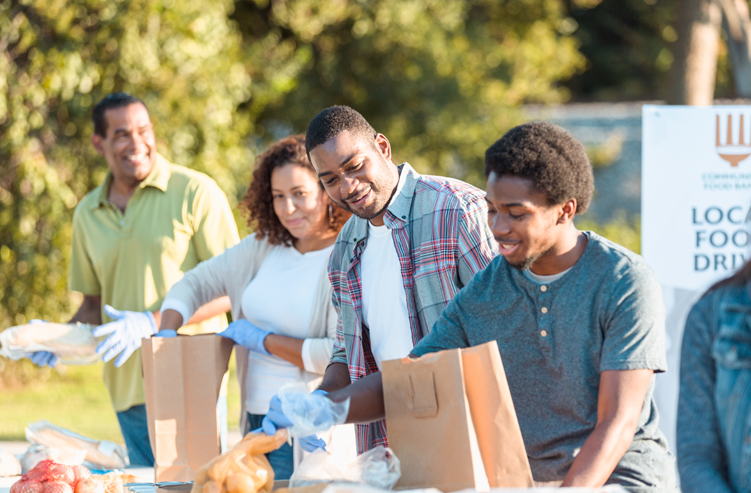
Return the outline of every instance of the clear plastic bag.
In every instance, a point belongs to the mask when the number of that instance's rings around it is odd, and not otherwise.
[[[105,440],[100,441],[88,438],[50,423],[44,420],[40,420],[29,424],[25,431],[27,441],[59,449],[70,448],[83,451],[85,460],[97,467],[105,469],[121,469],[127,466],[126,459],[127,455],[121,447],[113,442]]]
[[[36,465],[45,460],[52,460],[60,464],[71,465],[79,465],[84,462],[86,455],[86,451],[82,449],[59,444],[56,446],[49,446],[36,443],[32,443],[21,458],[20,461],[23,471],[27,472],[33,469]]]
[[[283,445],[288,439],[287,431],[283,429],[271,437],[262,433],[249,433],[229,451],[216,457],[196,471],[191,493],[215,492],[226,493],[270,493],[273,487],[274,479],[274,472],[265,454],[277,449]]]
[[[22,468],[20,463],[18,459],[14,456],[7,452],[0,450],[0,477],[8,477],[20,475],[22,474]]]
[[[400,462],[391,449],[382,446],[378,446],[362,454],[354,462],[342,463],[341,458],[323,451],[317,451],[305,457],[293,474],[290,480],[290,487],[296,487],[328,482],[365,484],[377,488],[389,490],[393,488],[401,476]]]
[[[0,332],[0,355],[12,360],[18,360],[24,357],[28,353],[43,351],[51,352],[59,356],[62,364],[70,365],[95,363],[98,359],[96,352],[97,343],[105,337],[95,338],[91,333],[94,325],[75,323],[62,324],[54,323],[38,323],[15,326]]]
[[[285,416],[291,420],[294,425],[287,429],[291,437],[304,437],[328,430],[336,425],[344,423],[349,411],[349,399],[343,402],[336,403],[319,393],[310,393],[306,385],[300,382],[283,385],[278,394]]]

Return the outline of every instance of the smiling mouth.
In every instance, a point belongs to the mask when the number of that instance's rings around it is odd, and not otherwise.
[[[133,164],[138,165],[144,163],[147,158],[148,154],[149,153],[139,153],[139,154],[124,156],[123,159]]]
[[[351,205],[359,206],[364,204],[365,199],[369,196],[371,191],[369,189],[367,192],[357,199],[355,200],[347,200],[346,202]]]
[[[509,255],[517,250],[520,244],[521,243],[514,243],[498,242],[500,253],[503,255]]]

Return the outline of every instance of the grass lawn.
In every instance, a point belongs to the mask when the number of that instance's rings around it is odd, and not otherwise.
[[[94,439],[105,439],[123,443],[116,416],[112,408],[107,391],[102,380],[102,363],[94,365],[80,366],[68,366],[45,382],[36,382],[21,388],[3,389],[0,398],[0,441],[25,440],[24,428],[29,423],[42,419]],[[235,376],[234,352],[230,364],[230,379],[228,391],[228,425],[230,430],[237,429],[240,406],[240,395],[236,377]]]

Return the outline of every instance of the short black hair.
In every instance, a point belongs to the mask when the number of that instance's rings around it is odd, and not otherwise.
[[[573,198],[577,201],[577,214],[585,213],[592,199],[594,187],[594,180],[592,168],[583,144],[567,131],[555,124],[537,121],[523,124],[512,129],[487,149],[485,156],[485,173],[486,179],[492,172],[499,176],[515,176],[531,180],[536,190],[547,197],[551,205],[561,204]]]
[[[347,106],[333,106],[319,112],[311,121],[307,127],[306,138],[306,152],[309,154],[312,150],[345,131],[348,131],[357,137],[362,137],[365,141],[375,145],[375,138],[377,133],[361,114],[355,110]]]
[[[92,117],[94,125],[94,132],[102,137],[106,137],[107,123],[105,116],[106,111],[110,109],[126,106],[137,103],[141,104],[148,110],[145,104],[141,99],[124,92],[115,92],[108,95],[96,104],[93,110]]]

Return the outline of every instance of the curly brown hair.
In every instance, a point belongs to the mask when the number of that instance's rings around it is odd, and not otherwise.
[[[257,158],[256,163],[248,189],[239,206],[248,212],[248,226],[255,229],[257,237],[261,239],[266,238],[270,244],[292,246],[294,238],[279,220],[274,210],[271,188],[271,177],[273,170],[288,164],[293,164],[308,169],[318,182],[321,191],[325,194],[322,183],[318,180],[317,175],[308,158],[305,146],[305,136],[301,134],[290,136],[273,143],[266,151]],[[338,232],[351,215],[332,203],[330,208],[329,225],[332,230]]]

